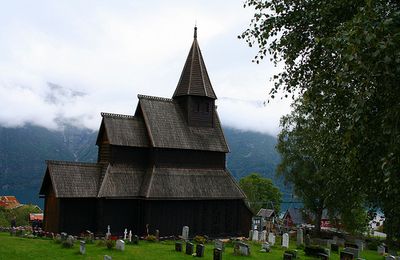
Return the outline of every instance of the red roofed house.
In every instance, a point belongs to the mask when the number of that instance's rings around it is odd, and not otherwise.
[[[18,200],[17,200],[15,196],[0,196],[0,207],[3,207],[7,209],[12,209],[17,207],[21,205]]]

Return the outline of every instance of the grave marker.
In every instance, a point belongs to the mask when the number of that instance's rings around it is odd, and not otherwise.
[[[86,242],[84,241],[80,241],[80,254],[84,255],[86,252]]]
[[[273,233],[269,233],[268,237],[268,241],[273,247],[275,243],[275,235]]]
[[[188,240],[189,236],[189,228],[188,226],[184,226],[182,229],[182,239],[184,240]]]
[[[193,254],[194,244],[190,242],[187,242],[186,245],[186,249],[185,253],[188,255],[192,255]]]
[[[175,245],[175,251],[180,252],[182,252],[182,242],[176,242]]]
[[[125,247],[125,242],[122,240],[117,240],[116,244],[116,248],[117,250],[124,251]]]
[[[205,248],[203,244],[197,244],[196,247],[196,256],[199,257],[204,257],[204,250]]]
[[[225,249],[224,244],[222,240],[216,239],[214,243],[214,248],[220,248],[223,253]]]
[[[258,230],[254,230],[253,233],[252,241],[258,241],[259,237],[259,233]]]
[[[213,260],[222,260],[222,250],[219,248],[214,248],[213,253]]]
[[[340,254],[340,260],[352,260],[354,259],[354,255],[353,254],[349,252],[341,251]]]
[[[282,236],[282,247],[289,248],[289,235],[288,233],[284,233]]]
[[[127,235],[128,233],[126,228],[125,227],[124,234],[124,240],[128,239],[127,238]]]
[[[299,246],[303,245],[304,241],[303,243],[303,229],[299,228],[297,231],[297,238],[296,245]]]

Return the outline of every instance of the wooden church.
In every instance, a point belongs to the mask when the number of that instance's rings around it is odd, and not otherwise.
[[[250,227],[252,214],[244,201],[245,195],[226,168],[226,155],[229,151],[215,106],[216,96],[209,78],[197,40],[197,28],[194,30],[194,40],[172,99],[166,98],[138,95],[139,101],[134,115],[126,115],[102,113],[102,120],[96,144],[99,149],[97,163],[86,163],[59,161],[47,161],[47,168],[39,194],[45,199],[44,212],[44,230],[51,232],[63,232],[78,234],[86,230],[101,234],[106,233],[109,224],[112,233],[119,234],[126,228],[136,234],[144,235],[148,232],[153,233],[157,228],[161,235],[176,235],[181,234],[183,226],[189,226],[191,235],[227,236],[246,235]]]

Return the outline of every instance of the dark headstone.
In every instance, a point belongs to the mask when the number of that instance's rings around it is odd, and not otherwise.
[[[186,244],[186,249],[185,253],[188,255],[192,255],[193,254],[194,244],[190,242],[189,242],[187,243]]]
[[[132,244],[136,244],[135,245],[139,244],[139,237],[136,235],[134,235],[132,239]]]
[[[285,260],[290,260],[294,259],[293,255],[289,253],[284,253],[283,258]]]
[[[222,250],[219,248],[214,248],[213,253],[213,260],[222,260]]]
[[[345,247],[355,248],[358,249],[359,248],[357,244],[351,243],[345,243],[344,246]]]
[[[331,251],[334,252],[339,252],[339,245],[335,244],[331,244]]]
[[[175,251],[180,252],[182,252],[182,242],[176,242],[175,245]]]
[[[205,248],[203,244],[197,244],[196,247],[196,256],[199,257],[204,257],[204,248]]]
[[[354,259],[354,255],[351,253],[342,251],[341,253],[340,251],[340,260],[352,260]]]
[[[309,234],[307,234],[304,241],[306,246],[309,246],[311,243],[311,239]]]
[[[327,260],[329,260],[329,256],[326,254],[319,253],[318,255],[318,259]]]

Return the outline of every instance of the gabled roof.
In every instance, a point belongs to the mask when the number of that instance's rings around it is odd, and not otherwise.
[[[106,173],[100,188],[98,195],[98,197],[135,197],[139,196],[139,192],[142,184],[144,173],[145,175],[145,169],[134,165],[124,164],[109,164]]]
[[[212,87],[206,68],[197,40],[197,27],[195,27],[195,31],[194,38],[192,45],[185,63],[181,76],[176,89],[173,95],[174,98],[180,96],[188,95],[203,96],[215,99],[217,98]]]
[[[289,214],[293,224],[296,225],[305,224],[306,222],[303,217],[303,213],[302,209],[296,208],[288,208],[284,216],[284,220]]]
[[[229,152],[229,149],[225,140],[216,110],[214,114],[215,127],[200,127],[188,126],[177,102],[172,99],[138,95],[139,101],[138,108],[141,109],[148,132],[151,145],[157,148],[167,148],[186,149],[210,151],[225,152]]]
[[[103,118],[97,140],[98,145],[100,141],[105,130],[109,143],[113,145],[125,146],[138,147],[149,147],[149,140],[147,135],[146,128],[144,122],[142,118],[133,116],[116,114],[104,113],[100,113]]]
[[[275,213],[273,209],[267,209],[261,208],[257,214],[257,216],[262,216],[264,218],[269,218],[275,214],[273,213]]]
[[[83,163],[59,161],[47,161],[47,170],[40,191],[40,195],[46,195],[46,187],[50,181],[57,198],[86,198],[97,197],[99,187],[101,171],[101,165],[94,163]]]
[[[229,172],[225,170],[207,169],[195,169],[173,168],[157,168],[155,167],[148,173],[146,175],[141,192],[141,196],[151,199],[236,199],[243,199],[245,196]]]

